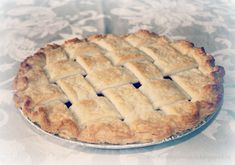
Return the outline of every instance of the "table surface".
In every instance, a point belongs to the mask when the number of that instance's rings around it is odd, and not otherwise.
[[[11,164],[37,165],[42,164],[84,164],[88,165],[93,164],[111,164],[115,165],[134,164],[149,164],[147,165],[160,164],[170,165],[179,164],[232,164],[235,159],[235,1],[223,0],[207,1],[203,0],[191,1],[184,0],[180,1],[127,0],[81,0],[77,1],[65,0],[56,1],[58,0],[41,1],[37,0],[8,1],[4,0],[0,4],[0,95],[0,165]],[[224,66],[226,73],[224,84],[225,93],[224,96],[224,103],[219,114],[212,124],[205,130],[199,134],[187,140],[182,141],[172,145],[161,147],[150,147],[131,150],[105,150],[91,149],[65,145],[51,140],[32,129],[25,121],[19,112],[14,106],[12,99],[13,92],[11,85],[20,62],[38,48],[42,47],[46,43],[56,40],[77,36],[82,38],[95,33],[107,33],[122,34],[135,31],[141,28],[148,29],[157,33],[166,35],[174,39],[186,39],[194,42],[197,47],[204,47],[206,51],[214,56],[216,60],[216,64]]]

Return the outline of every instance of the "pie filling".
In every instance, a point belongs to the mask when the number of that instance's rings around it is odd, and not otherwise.
[[[175,134],[194,127],[207,116],[211,114],[221,105],[223,94],[223,80],[224,72],[223,67],[215,66],[213,57],[205,53],[204,49],[195,48],[192,43],[185,41],[171,41],[167,38],[145,30],[140,30],[134,33],[121,36],[117,36],[112,34],[91,36],[83,40],[77,39],[68,40],[62,45],[51,44],[41,49],[33,55],[24,60],[21,64],[13,85],[15,90],[14,100],[16,104],[30,120],[40,126],[43,130],[67,139],[72,139],[92,143],[126,144],[133,143],[142,143],[154,141],[160,141]]]

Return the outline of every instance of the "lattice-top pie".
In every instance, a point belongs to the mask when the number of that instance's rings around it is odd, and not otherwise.
[[[183,40],[171,41],[167,38],[145,30],[141,30],[135,33],[119,36],[110,34],[104,35],[95,35],[81,40],[77,38],[65,41],[63,45],[50,44],[36,52],[33,56],[29,57],[22,62],[14,82],[15,95],[14,100],[16,104],[30,120],[46,131],[64,138],[93,143],[125,144],[132,143],[141,143],[153,141],[159,141],[178,133],[194,127],[207,116],[211,114],[221,105],[223,94],[223,88],[222,84],[224,73],[223,67],[214,65],[214,58],[210,55],[206,54],[203,48],[195,48],[192,43]]]

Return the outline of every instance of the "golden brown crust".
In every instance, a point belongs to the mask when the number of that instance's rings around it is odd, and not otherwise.
[[[131,72],[135,74],[135,75],[141,83],[145,83],[143,82],[147,80],[160,79],[162,79],[163,78],[162,73],[161,73],[159,68],[158,68],[152,63],[148,61],[143,61],[139,62],[133,61],[134,62],[129,62],[125,64],[125,68],[126,66]]]
[[[90,83],[92,83],[96,90],[96,91],[100,92],[105,89],[126,84],[131,83],[137,82],[136,77],[130,72],[125,68],[121,67],[112,67],[114,66],[107,68],[98,70],[96,71],[90,72],[86,78]]]
[[[69,39],[64,42],[65,45],[68,44],[80,42],[81,40],[77,38],[71,38],[73,39]]]
[[[176,40],[178,41],[173,41],[175,42],[171,43],[171,47],[172,46],[177,50],[184,55],[187,55],[188,53],[191,49],[192,48],[194,47],[194,44],[185,40]]]
[[[57,81],[57,83],[66,95],[67,95],[71,102],[75,103],[78,101],[95,97],[96,95],[96,93],[93,87],[87,82],[83,76],[79,75],[75,75],[75,76],[68,77]]]
[[[195,60],[195,59],[189,56],[182,55],[180,52],[173,48],[170,44],[170,40],[164,36],[157,36],[149,34],[149,35],[144,34],[137,32],[125,38],[131,44],[137,47],[141,50],[147,54],[154,60],[154,64],[162,71],[163,75],[169,75],[186,70],[197,67],[198,65]]]
[[[187,99],[183,92],[180,89],[176,88],[176,86],[172,81],[168,80],[162,80],[158,79],[160,80],[152,80],[145,83],[140,87],[140,91],[146,95],[151,101],[153,105],[156,109],[161,107],[165,105],[171,104],[178,101]]]
[[[17,107],[21,109],[24,115],[28,117],[31,121],[36,123],[44,130],[50,133],[56,134],[64,138],[73,139],[91,143],[104,143],[117,144],[140,143],[162,140],[176,133],[181,132],[194,127],[202,120],[209,115],[213,113],[221,106],[223,97],[223,78],[225,74],[224,68],[220,66],[215,66],[215,60],[212,55],[207,54],[203,48],[196,48],[193,43],[184,40],[172,41],[166,37],[146,30],[140,30],[134,33],[121,36],[109,35],[94,35],[82,40],[75,38],[65,41],[63,45],[53,44],[49,44],[45,47],[37,51],[34,55],[27,58],[20,64],[19,70],[13,82],[13,88],[15,92],[13,99]],[[77,117],[73,108],[79,101],[85,106],[79,106]],[[73,105],[69,110],[64,104],[69,97]],[[130,84],[139,81],[141,82],[139,89],[136,89]],[[174,80],[160,80],[165,76],[170,76]],[[105,98],[100,98],[96,92],[103,92]],[[91,100],[95,100],[96,104],[89,104]],[[53,84],[49,80],[50,79],[57,82]],[[190,95],[191,101],[186,100]],[[89,117],[89,115],[96,115],[96,117]],[[177,95],[178,92],[179,98],[174,99]],[[157,112],[155,108],[161,108]],[[150,83],[156,81],[155,85]],[[62,72],[59,69],[64,68]]]
[[[62,46],[59,45],[54,43],[52,44],[47,44],[46,48],[44,49],[56,49]]]
[[[121,65],[129,61],[141,61],[145,59],[152,60],[152,59],[143,52],[136,48],[131,45],[120,37],[112,34],[108,34],[104,36],[100,36],[94,37],[89,41],[93,42],[104,49],[105,51],[106,49],[106,56],[108,56],[115,66],[116,65]]]
[[[147,36],[151,36],[158,37],[158,34],[154,33],[155,32],[150,32],[150,31],[143,29],[141,29],[136,32],[135,33],[135,34],[140,35]]]
[[[208,74],[213,71],[214,65],[215,65],[214,62],[215,61],[213,57],[213,56],[207,54],[204,49],[202,46],[202,48],[198,48],[194,47],[193,43],[188,42],[188,41],[183,40],[179,40],[174,42],[170,45],[172,46],[177,50],[182,53],[182,54],[187,55],[194,58],[198,64],[199,66],[199,68],[203,73]]]
[[[213,56],[209,55],[205,52],[204,48],[194,48],[194,44],[184,40],[178,40],[180,41],[173,42],[171,45],[176,49],[182,53],[182,54],[191,56],[192,57],[196,60],[199,65],[199,70],[203,73],[208,76],[208,79],[213,82],[204,86],[202,89],[203,93],[201,96],[201,100],[197,102],[200,108],[200,118],[202,119],[214,112],[218,107],[221,103],[223,95],[223,88],[222,84],[223,82],[223,78],[225,74],[224,68],[220,66],[215,66]]]
[[[131,129],[135,132],[135,138],[140,142],[148,142],[153,141],[153,138],[156,141],[160,141],[172,135],[172,129],[170,125],[166,123],[161,121],[142,120],[138,120],[131,125]]]
[[[166,116],[166,117],[169,121],[170,124],[174,131],[175,132],[180,132],[191,128],[195,126],[200,120],[200,111],[198,103],[187,101],[180,101],[173,104],[169,105],[163,107],[162,110]]]
[[[37,52],[32,56],[27,57],[23,62],[22,61],[20,65],[21,67],[19,68],[26,68],[24,69],[29,68],[33,65],[36,65],[42,67],[45,65],[45,54],[43,52],[39,51],[40,52]]]
[[[45,73],[42,68],[39,67],[35,65],[36,66],[29,68],[31,69],[25,68],[21,68],[18,73],[13,82],[13,89],[17,91],[22,91],[26,89],[30,86],[34,85],[36,86],[40,84],[40,85],[44,84],[48,84],[49,82],[47,77]]]
[[[126,144],[135,142],[134,136],[133,133],[127,125],[123,122],[115,119],[111,121],[100,121],[100,120],[96,123],[89,125],[81,131],[79,138],[79,140],[92,143],[102,143],[121,144]]]
[[[45,66],[45,54],[42,52],[37,52],[32,56],[30,56],[26,58],[23,62],[21,62],[19,70],[13,82],[13,89],[17,91],[22,91],[28,88],[28,84],[31,83],[39,83],[41,84],[48,83],[48,80],[42,68],[43,67]]]
[[[83,126],[90,125],[90,123],[96,123],[100,120],[106,120],[110,118],[115,119],[121,119],[122,117],[116,110],[112,104],[107,98],[103,97],[95,97],[92,99],[85,99],[77,102],[72,105],[70,109],[71,109],[71,111],[82,127]]]
[[[17,75],[13,82],[13,89],[19,91],[26,89],[28,85],[28,78],[26,77],[19,77],[19,75]]]
[[[16,94],[18,93],[15,93],[13,97],[14,103],[15,101],[15,105],[18,109],[19,107],[25,115],[28,116],[28,114],[30,114],[32,110],[32,101],[30,97],[28,96],[20,96]]]
[[[67,98],[57,86],[53,84],[47,84],[49,85],[35,86],[33,85],[27,88],[26,90],[22,91],[18,91],[14,94],[14,98],[13,98],[15,102],[17,107],[22,109],[23,112],[27,112],[32,110],[35,106],[41,104],[45,104],[51,101],[58,100],[66,102],[67,100]]]
[[[35,122],[44,130],[51,133],[56,134],[57,134],[62,137],[70,139],[71,138],[77,138],[79,134],[80,130],[72,116],[69,111],[64,104],[58,101],[54,101],[56,102],[52,102],[47,105],[40,105],[34,108],[34,110],[28,115],[30,119],[34,122]]]
[[[92,35],[87,38],[88,41],[92,41],[97,39],[101,39],[105,37],[105,35],[99,34],[94,34],[96,35]]]
[[[210,73],[210,77],[216,84],[220,84],[223,83],[223,78],[225,74],[224,68],[221,66],[216,66],[212,69],[214,70]]]
[[[88,73],[92,71],[97,70],[104,68],[108,68],[108,67],[112,66],[111,61],[106,57],[105,56],[105,51],[97,45],[96,44],[85,41],[81,41],[81,42],[74,43],[70,43],[66,44],[65,45],[64,47],[68,55],[82,66],[86,71]]]
[[[211,55],[207,55],[205,52],[204,48],[193,48],[189,53],[197,62],[199,64],[199,68],[204,74],[208,74],[208,73],[212,72],[214,65],[214,59]]]
[[[45,68],[49,76],[51,81],[55,81],[66,77],[78,74],[86,75],[86,73],[80,65],[76,62],[72,60],[62,60],[55,62],[48,65],[47,64]]]
[[[212,103],[207,101],[201,100],[203,101],[198,101],[196,102],[199,107],[200,111],[200,119],[202,120],[209,115],[216,111],[217,108],[219,108],[219,105],[222,100],[220,100],[220,101],[216,103]]]

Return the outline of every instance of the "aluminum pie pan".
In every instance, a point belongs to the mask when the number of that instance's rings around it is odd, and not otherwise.
[[[97,144],[79,141],[80,140],[72,140],[63,138],[53,134],[47,132],[42,129],[25,116],[21,110],[20,111],[23,117],[32,129],[38,133],[39,134],[44,136],[49,140],[56,142],[56,141],[60,143],[60,144],[64,144],[68,146],[78,147],[82,147],[98,149],[110,149],[115,150],[126,149],[143,148],[141,147],[156,146],[162,148],[168,146],[174,145],[177,143],[179,143],[191,138],[198,134],[208,127],[211,124],[218,114],[221,108],[221,105],[217,108],[215,112],[208,116],[203,120],[195,127],[182,132],[171,136],[161,141],[156,141],[144,143],[137,143],[121,145],[109,144]]]

